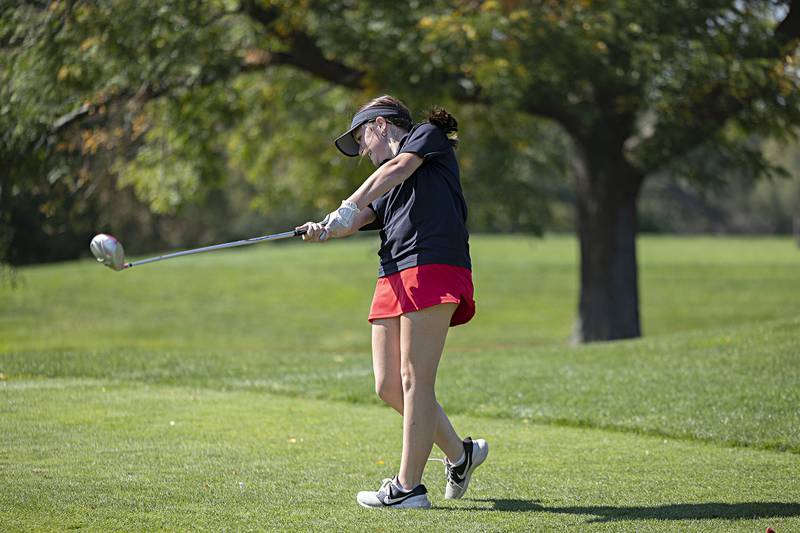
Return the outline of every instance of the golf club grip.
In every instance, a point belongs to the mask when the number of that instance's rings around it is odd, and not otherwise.
[[[307,233],[307,229],[298,229],[296,230],[295,231],[295,236],[301,236],[306,234]],[[323,232],[322,235],[323,235],[328,232],[327,231],[327,230],[323,228]],[[324,225],[324,221],[319,223]]]

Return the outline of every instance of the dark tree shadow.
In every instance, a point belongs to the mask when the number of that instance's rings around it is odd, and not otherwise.
[[[481,507],[473,507],[468,509],[513,512],[541,512],[593,516],[588,522],[609,522],[625,520],[692,520],[715,519],[732,520],[762,518],[780,518],[800,516],[800,503],[770,502],[718,503],[719,502],[669,504],[653,506],[545,506],[534,500],[496,499],[475,499],[470,501],[493,504],[491,508]]]

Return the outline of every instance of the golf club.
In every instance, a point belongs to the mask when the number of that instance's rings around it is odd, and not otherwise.
[[[126,263],[123,246],[115,237],[107,234],[98,234],[91,241],[90,248],[97,261],[114,270],[119,271],[136,266],[183,256],[216,250],[254,244],[267,241],[277,240],[300,236],[306,233],[306,229],[299,229],[275,234],[257,237],[177,252],[133,262]]]

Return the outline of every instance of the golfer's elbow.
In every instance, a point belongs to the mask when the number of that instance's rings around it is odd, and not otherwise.
[[[419,167],[423,160],[415,154],[407,153],[402,153],[385,164],[385,178],[386,182],[391,188],[401,183],[410,177]]]
[[[385,163],[381,177],[383,182],[388,185],[395,186],[400,183],[401,183],[411,175],[411,172],[408,172],[402,162],[397,159],[393,159],[386,163]]]
[[[380,173],[375,175],[375,179],[370,196],[379,197],[386,192],[399,185],[411,176],[419,165],[413,164],[409,164],[409,160],[405,158],[397,157],[382,165]],[[412,155],[412,157],[417,158],[417,156]],[[370,198],[371,202],[375,198]]]
[[[410,177],[421,164],[423,160],[415,154],[403,153],[385,163],[365,181],[362,185],[348,200],[353,201],[361,209],[365,208],[368,204],[378,198]]]

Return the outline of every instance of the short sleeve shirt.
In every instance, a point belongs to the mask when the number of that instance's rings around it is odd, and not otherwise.
[[[416,125],[401,139],[398,153],[414,153],[425,160],[412,175],[369,205],[376,215],[374,222],[361,228],[362,230],[379,229],[381,240],[379,278],[408,268],[428,264],[445,264],[471,269],[468,240],[469,236],[466,228],[467,210],[460,181],[460,173],[454,150],[447,137],[438,127],[426,122]]]

